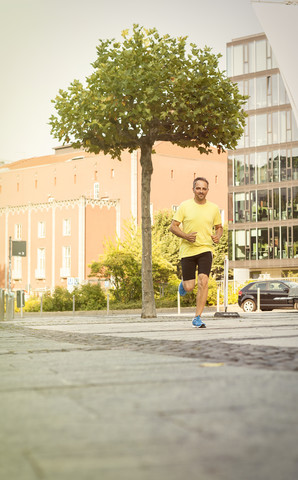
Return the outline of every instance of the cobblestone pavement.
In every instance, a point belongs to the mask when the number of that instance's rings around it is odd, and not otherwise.
[[[214,362],[222,362],[228,365],[237,365],[278,370],[298,371],[298,312],[289,311],[267,314],[254,314],[242,315],[240,321],[236,318],[228,318],[214,319],[212,314],[207,315],[207,322],[217,338],[209,339],[206,330],[190,328],[190,321],[181,320],[181,316],[160,316],[156,319],[142,320],[137,316],[96,318],[91,317],[78,320],[74,318],[63,317],[41,320],[32,319],[37,324],[34,328],[27,327],[30,320],[16,323],[9,328],[17,329],[37,338],[46,338],[61,342],[75,343],[86,349],[114,350],[118,349],[163,354]],[[291,339],[294,346],[284,346],[265,345],[271,339],[281,341]],[[163,338],[165,333],[167,337],[175,335],[175,339]],[[150,336],[154,332],[156,338],[148,338],[148,332]],[[78,329],[78,325],[85,326],[82,330]],[[236,328],[238,336],[234,337]],[[43,326],[44,321],[49,327]],[[129,329],[123,328],[127,324]],[[113,336],[109,334],[112,330]]]
[[[298,479],[297,437],[298,433],[298,312],[241,314],[240,318],[214,318],[211,312],[205,314],[207,329],[193,329],[190,315],[159,314],[157,319],[141,320],[138,314],[82,315],[32,316],[0,324],[0,478],[11,480],[158,480],[285,480]]]

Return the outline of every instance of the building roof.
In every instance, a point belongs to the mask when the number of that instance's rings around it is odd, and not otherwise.
[[[80,151],[72,152],[63,154],[42,156],[38,157],[34,157],[23,159],[13,162],[0,165],[0,173],[2,169],[11,170],[27,168],[48,165],[57,163],[61,163],[70,160],[68,161],[75,159],[93,155],[89,153],[81,150]]]
[[[65,146],[66,153],[60,153],[64,150],[61,147],[55,154],[51,155],[27,158],[28,159],[23,159],[13,162],[0,165],[0,173],[6,171],[49,165],[83,158],[92,156],[96,154],[87,152],[83,150],[74,150]],[[192,158],[196,160],[203,157],[196,148],[183,148],[165,141],[161,141],[156,143],[154,147],[156,154],[163,156],[163,155],[190,159]],[[217,148],[212,148],[216,154]]]

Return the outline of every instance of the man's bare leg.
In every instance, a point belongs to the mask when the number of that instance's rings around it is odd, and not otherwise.
[[[208,292],[208,285],[209,277],[205,274],[199,274],[198,277],[198,288],[196,300],[196,316],[201,315],[205,306],[207,300]]]
[[[186,292],[190,292],[194,289],[195,285],[195,279],[190,279],[192,280],[186,280],[182,282],[183,284],[183,288],[184,288]]]

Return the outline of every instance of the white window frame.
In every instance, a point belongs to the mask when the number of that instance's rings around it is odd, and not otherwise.
[[[66,278],[71,276],[71,246],[63,246],[62,249],[62,266],[60,270],[60,277],[62,278]]]
[[[93,189],[93,193],[94,199],[99,199],[99,190],[100,190],[99,186],[99,182],[94,182]]]
[[[15,280],[21,280],[22,278],[22,257],[18,256],[14,256],[13,259],[14,264],[12,274],[12,278]]]
[[[37,267],[35,273],[35,278],[40,279],[45,279],[45,265],[46,253],[45,248],[38,248],[37,251]]]
[[[22,238],[22,224],[15,224],[14,232],[14,236],[15,240],[21,240]]]
[[[39,221],[38,224],[38,238],[45,238],[46,234],[45,227],[45,222],[43,221]]]
[[[63,236],[70,236],[71,234],[71,219],[67,218],[65,219],[63,219]]]

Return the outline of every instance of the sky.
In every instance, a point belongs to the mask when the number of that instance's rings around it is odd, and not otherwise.
[[[156,27],[161,35],[186,36],[200,47],[209,46],[214,53],[223,55],[220,66],[223,71],[226,67],[226,43],[233,39],[262,32],[262,28],[259,23],[249,0],[152,0],[144,2],[140,0],[0,0],[0,142],[0,161],[10,162],[26,158],[54,154],[53,148],[59,146],[58,141],[51,136],[48,122],[51,114],[55,112],[51,100],[55,98],[60,88],[66,89],[74,79],[84,80],[92,71],[91,63],[96,59],[96,47],[99,39],[121,38],[121,32],[136,23],[147,28]]]

